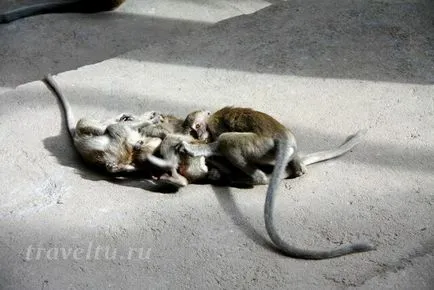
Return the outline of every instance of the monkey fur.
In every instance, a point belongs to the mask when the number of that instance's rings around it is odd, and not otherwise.
[[[94,13],[113,10],[120,6],[126,0],[72,0],[70,1],[63,1],[40,3],[18,8],[13,10],[7,11],[1,14],[0,15],[0,23],[7,23],[23,18],[42,14],[55,13]]]
[[[277,188],[285,172],[290,170],[299,176],[306,172],[306,165],[298,155],[295,137],[289,129],[267,114],[246,108],[226,107],[212,114],[206,114],[205,118],[196,124],[194,128],[200,140],[210,139],[211,143],[203,144],[192,144],[185,142],[180,143],[178,149],[193,156],[202,156],[209,157],[215,155],[224,157],[235,166],[251,177],[253,185],[262,184],[269,184],[267,189],[264,213],[266,229],[272,241],[282,253],[288,256],[305,259],[324,259],[337,257],[353,253],[374,250],[371,245],[363,243],[344,245],[332,250],[313,250],[301,249],[290,245],[281,238],[276,229],[273,219],[273,213]],[[275,159],[273,172],[270,181],[263,171],[256,167],[253,163],[268,163]],[[329,151],[315,154],[305,158],[304,162],[318,162],[322,159],[332,156]],[[351,148],[363,132],[361,132],[348,141]],[[348,149],[348,143],[346,148],[340,148],[343,150]],[[341,151],[342,154],[347,151]]]
[[[159,151],[163,159],[155,156],[149,156],[148,160],[153,164],[160,168],[170,169],[172,173],[170,176],[164,174],[161,178],[172,182],[180,187],[193,183],[210,181],[217,184],[241,187],[250,187],[248,176],[244,174],[237,168],[233,166],[224,158],[220,156],[214,156],[206,159],[203,157],[193,158],[185,154],[180,153],[177,149],[179,142],[184,141],[190,143],[203,143],[196,139],[197,135],[195,130],[201,126],[207,116],[212,113],[208,111],[196,111],[189,114],[184,121],[173,116],[168,116],[162,117],[162,122],[157,125],[151,125],[141,129],[142,132],[149,136],[163,138]],[[354,135],[349,137],[339,148],[309,154],[300,157],[301,164],[306,166],[341,156],[350,150],[360,142],[365,132],[361,131]],[[296,175],[292,171],[292,167],[287,167],[287,177]],[[206,143],[209,140],[201,140]],[[254,164],[259,166],[262,164]]]
[[[182,154],[175,149],[180,142],[196,142],[197,140],[191,136],[192,128],[186,125],[192,123],[194,119],[199,119],[201,111],[191,113],[185,121],[170,115],[162,116],[160,124],[146,126],[140,129],[141,133],[147,136],[156,137],[163,139],[159,148],[159,152],[162,158],[152,155],[148,156],[147,160],[151,163],[160,168],[165,168],[170,170],[170,174],[163,174],[160,178],[163,182],[167,182],[179,187],[183,187],[195,181],[203,179],[207,176],[208,168],[205,162],[205,157],[192,157],[186,154]]]
[[[85,162],[89,165],[104,170],[109,173],[130,172],[135,171],[139,169],[134,162],[138,160],[142,161],[147,156],[154,153],[161,143],[161,139],[157,138],[149,138],[139,133],[139,128],[145,126],[160,122],[160,114],[154,111],[146,112],[142,116],[138,117],[128,114],[123,114],[115,119],[104,122],[85,118],[80,119],[76,125],[71,106],[69,102],[60,90],[57,84],[51,75],[47,75],[44,80],[58,98],[65,112],[67,126],[75,147]]]

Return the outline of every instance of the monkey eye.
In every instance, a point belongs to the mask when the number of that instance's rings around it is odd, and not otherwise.
[[[200,124],[196,124],[195,127],[197,129],[198,129],[202,126]]]

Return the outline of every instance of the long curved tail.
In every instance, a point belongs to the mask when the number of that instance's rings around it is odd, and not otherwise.
[[[362,243],[345,245],[331,250],[313,250],[301,249],[290,245],[282,239],[277,232],[273,218],[273,212],[275,204],[275,197],[277,190],[279,184],[285,171],[286,166],[295,153],[295,149],[289,139],[278,140],[276,163],[272,175],[269,186],[268,185],[264,210],[265,226],[271,240],[282,253],[290,257],[306,259],[321,259],[332,258],[358,252],[363,252],[372,250],[375,248],[370,245]]]
[[[349,136],[342,145],[337,148],[308,154],[301,157],[301,160],[305,166],[324,161],[338,157],[344,154],[349,151],[360,142],[368,130],[364,129],[363,130],[359,130],[356,134]]]
[[[72,138],[74,137],[75,133],[75,129],[76,123],[72,110],[71,106],[69,102],[63,94],[51,74],[47,74],[44,79],[44,81],[47,85],[54,93],[58,98],[61,104],[64,111],[68,130],[71,137]]]

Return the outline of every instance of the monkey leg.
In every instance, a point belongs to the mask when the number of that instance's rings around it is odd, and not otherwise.
[[[131,134],[131,130],[132,131],[129,126],[130,125],[126,125],[127,122],[121,122],[117,123],[111,124],[106,127],[106,133],[111,137],[120,140],[128,138]]]
[[[203,157],[208,157],[216,155],[221,155],[219,151],[217,150],[219,145],[219,141],[206,144],[192,144],[185,141],[181,141],[176,147],[176,151],[187,154],[194,157],[205,156]]]
[[[177,169],[173,169],[171,172],[171,176],[167,174],[162,175],[159,179],[167,181],[175,185],[180,187],[184,187],[188,185],[188,180],[183,176],[179,174],[176,170]]]
[[[205,161],[207,162],[219,172],[218,174],[222,173],[226,174],[230,174],[232,173],[230,168],[221,162],[217,160],[212,158],[209,158]]]
[[[102,136],[107,132],[113,137],[117,137],[113,135],[115,135],[120,129],[126,137],[127,133],[126,130],[121,130],[125,126],[123,122],[131,122],[137,118],[133,114],[123,113],[115,118],[107,120],[103,122],[98,120],[83,118],[79,120],[76,127],[76,131],[79,136],[85,135],[98,136]],[[121,124],[117,123],[121,122]]]
[[[76,128],[76,134],[79,136],[87,135],[92,136],[101,136],[105,134],[107,127],[107,126],[103,124],[99,121],[92,119],[81,118],[77,123]]]
[[[263,185],[268,184],[269,181],[267,175],[261,170],[249,164],[245,158],[239,153],[242,151],[235,150],[231,150],[231,152],[226,152],[225,156],[234,166],[238,168],[246,174],[252,178],[252,184],[255,185]]]
[[[212,182],[220,185],[231,186],[239,188],[252,188],[254,185],[252,178],[243,171],[231,164],[226,158],[222,157],[210,157],[206,161],[210,168],[207,175],[207,179]]]
[[[262,170],[251,164],[251,161],[261,160],[267,156],[274,148],[274,139],[262,137],[254,133],[249,133],[231,132],[221,134],[218,139],[218,151],[231,163],[252,178],[253,185],[268,184],[269,181],[267,175]]]
[[[162,141],[161,139],[157,138],[145,138],[141,140],[140,140],[134,144],[133,143],[134,156],[134,160],[138,161],[138,162],[142,163],[148,160],[152,163],[155,163],[151,161],[155,160],[156,165],[159,166],[158,161],[166,161],[164,160],[154,156],[153,155],[155,152],[159,147]],[[125,142],[129,143],[133,142],[133,140],[128,140]],[[160,167],[164,168],[166,166],[160,166]],[[174,166],[169,166],[170,169]],[[149,160],[149,159],[153,159],[153,160]]]
[[[305,164],[302,162],[301,158],[297,155],[295,155],[293,159],[289,162],[287,168],[286,167],[287,178],[293,178],[301,176],[307,172],[307,168]]]

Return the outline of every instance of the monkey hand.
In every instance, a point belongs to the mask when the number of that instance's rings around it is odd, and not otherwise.
[[[200,155],[195,154],[195,152],[192,148],[192,144],[189,143],[185,141],[181,141],[181,142],[177,144],[175,148],[177,152],[189,155],[194,157]]]
[[[295,171],[295,177],[299,177],[303,175],[307,172],[307,168],[305,164],[300,163],[297,167]]]
[[[118,120],[118,122],[133,121],[137,118],[132,114],[128,113],[124,113],[122,114],[117,118]]]

